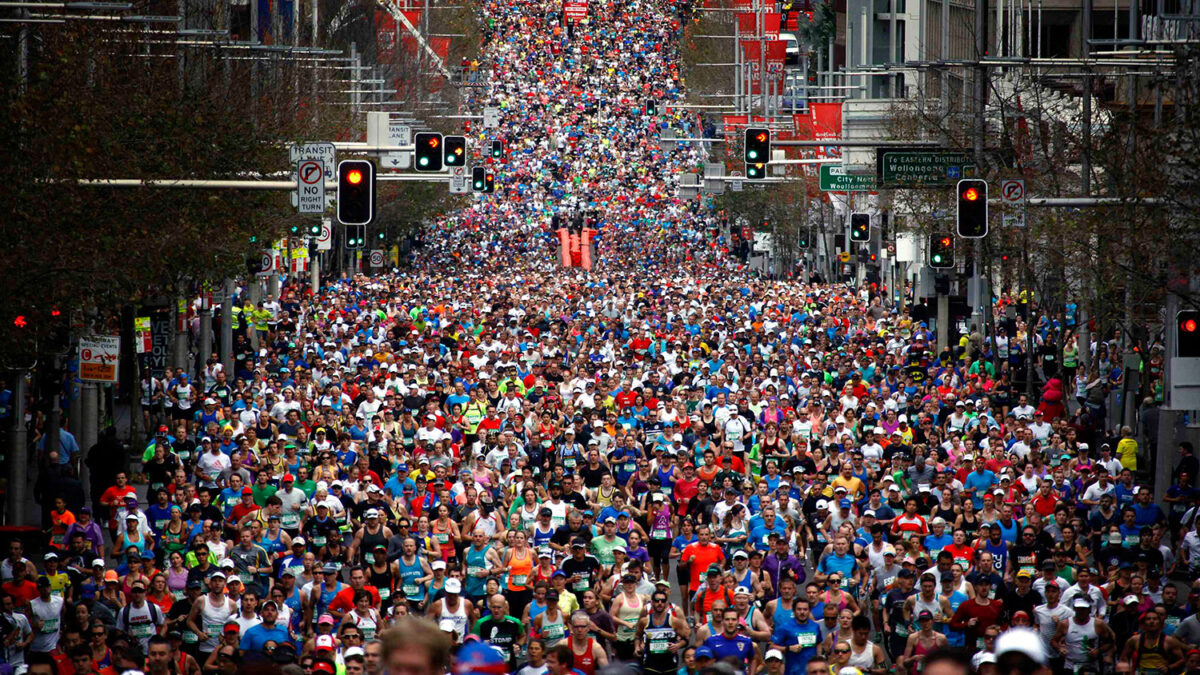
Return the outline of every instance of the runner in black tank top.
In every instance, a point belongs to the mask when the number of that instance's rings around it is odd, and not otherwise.
[[[381,612],[386,614],[392,605],[391,597],[394,586],[395,577],[392,572],[392,563],[386,559],[386,547],[382,550],[375,549],[376,563],[367,566],[368,579],[367,583],[377,589],[381,597]],[[378,566],[382,563],[382,569]]]

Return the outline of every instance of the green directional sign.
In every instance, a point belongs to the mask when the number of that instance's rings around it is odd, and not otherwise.
[[[848,172],[843,166],[827,165],[820,165],[820,187],[821,191],[846,192],[869,192],[877,190],[876,176],[872,174],[858,174]]]
[[[877,148],[877,172],[880,188],[924,188],[954,186],[958,180],[975,177],[975,161],[970,151],[920,148]]]

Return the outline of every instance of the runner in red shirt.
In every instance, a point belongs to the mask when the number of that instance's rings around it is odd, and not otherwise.
[[[723,564],[725,556],[721,548],[712,542],[712,530],[707,526],[701,526],[697,532],[698,541],[691,543],[684,548],[680,557],[680,564],[689,564],[689,590],[693,593],[698,590],[701,582],[701,575],[705,573],[711,564]]]

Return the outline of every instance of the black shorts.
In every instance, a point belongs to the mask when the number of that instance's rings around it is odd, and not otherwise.
[[[666,564],[669,559],[671,546],[671,541],[667,539],[650,539],[647,544],[647,550],[650,558],[655,561]]]
[[[192,409],[182,410],[177,407],[173,407],[171,410],[171,416],[173,420],[190,420],[194,417],[194,412]]]

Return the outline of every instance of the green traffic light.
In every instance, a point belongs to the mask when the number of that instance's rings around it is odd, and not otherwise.
[[[939,254],[935,254],[932,259],[934,263],[941,263],[943,260],[942,256]]]

